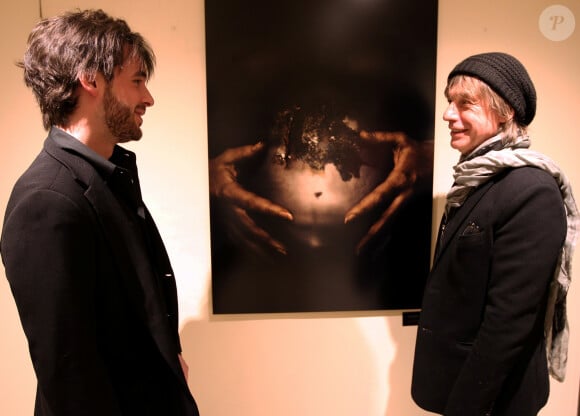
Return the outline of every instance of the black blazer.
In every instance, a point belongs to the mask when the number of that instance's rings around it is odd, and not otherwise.
[[[562,198],[556,182],[550,174],[536,168],[525,167],[506,171],[476,190],[452,216],[440,234],[432,269],[426,285],[417,336],[413,370],[412,395],[416,403],[424,409],[450,416],[506,415],[533,416],[547,401],[549,386],[543,328],[549,282],[553,277],[558,256],[566,235],[566,219]]]
[[[198,411],[177,359],[181,350],[177,326],[177,301],[175,281],[163,243],[148,212],[145,226],[149,231],[152,249],[148,251],[147,245],[138,231],[142,225],[126,215],[111,191],[92,165],[83,158],[56,145],[53,136],[64,133],[53,128],[44,144],[44,148],[15,185],[7,207],[1,241],[2,258],[27,339],[38,382],[35,415],[49,416],[108,415],[197,415]]]

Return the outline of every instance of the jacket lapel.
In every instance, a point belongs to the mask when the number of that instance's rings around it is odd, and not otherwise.
[[[450,220],[445,225],[444,233],[440,231],[440,236],[438,242],[439,247],[437,247],[436,256],[434,259],[432,268],[434,268],[451,241],[459,230],[459,228],[464,222],[466,218],[472,211],[480,200],[491,187],[495,181],[490,180],[478,188],[469,196],[461,207],[459,207]]]

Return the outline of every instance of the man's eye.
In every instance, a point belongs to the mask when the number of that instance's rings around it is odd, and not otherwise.
[[[473,106],[474,104],[472,101],[468,100],[461,100],[458,102],[458,106],[462,108],[469,108]]]

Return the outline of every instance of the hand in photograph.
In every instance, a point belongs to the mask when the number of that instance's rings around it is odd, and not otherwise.
[[[249,248],[257,252],[264,252],[264,249],[273,248],[279,253],[286,254],[286,248],[282,243],[274,238],[266,231],[257,225],[247,212],[251,211],[269,215],[276,216],[289,221],[293,220],[292,214],[286,209],[244,188],[238,181],[238,172],[236,168],[236,164],[255,156],[264,149],[265,144],[261,142],[256,144],[237,147],[228,149],[209,161],[210,194],[222,203],[230,217],[231,221],[227,221],[230,237],[246,242]]]
[[[402,132],[369,132],[362,130],[359,137],[368,144],[389,144],[393,146],[393,155],[394,167],[382,183],[381,183],[348,211],[345,216],[345,223],[348,223],[386,201],[391,201],[378,219],[370,228],[367,233],[359,242],[356,249],[358,254],[377,233],[389,225],[390,221],[412,197],[418,191],[424,187],[429,186],[432,176],[432,163],[433,141],[417,142]]]

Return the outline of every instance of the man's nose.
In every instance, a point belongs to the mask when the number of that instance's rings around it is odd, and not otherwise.
[[[143,100],[144,104],[149,107],[154,105],[154,99],[152,95],[148,89],[147,88],[145,89],[146,93],[145,96]]]
[[[447,121],[452,120],[457,118],[457,111],[456,107],[454,103],[449,103],[449,104],[443,114],[443,120]]]

